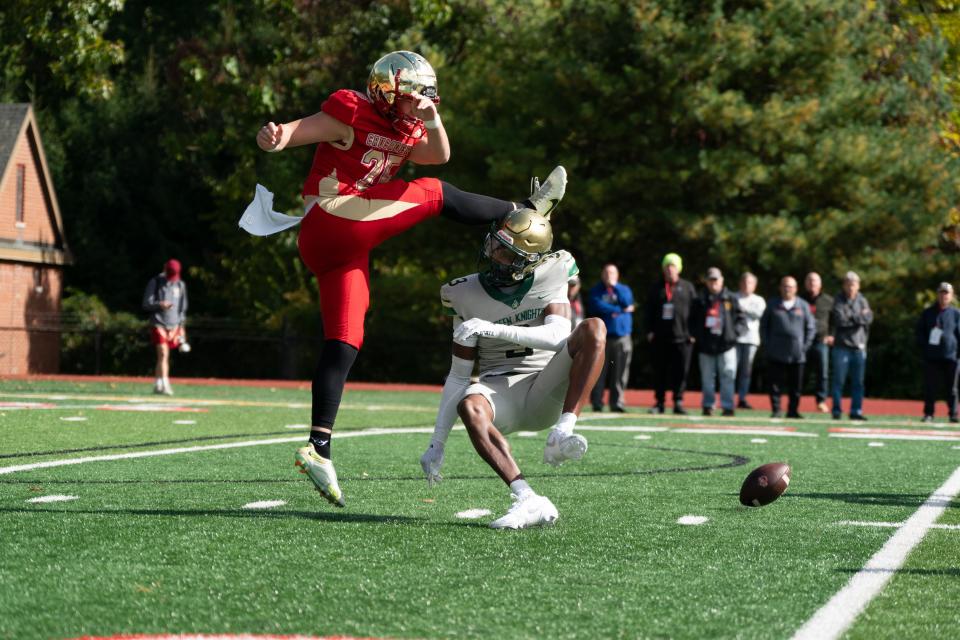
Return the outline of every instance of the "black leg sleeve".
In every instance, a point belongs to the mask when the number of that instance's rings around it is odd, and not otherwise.
[[[323,349],[312,383],[312,420],[311,425],[332,428],[339,408],[346,379],[358,354],[358,350],[349,344],[336,340],[325,340]]]
[[[442,216],[463,224],[472,225],[482,225],[497,220],[518,207],[512,202],[463,191],[446,182],[441,182],[443,201]]]

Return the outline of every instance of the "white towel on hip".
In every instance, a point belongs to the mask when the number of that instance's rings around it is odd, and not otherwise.
[[[274,195],[262,185],[257,184],[254,199],[248,206],[239,221],[239,227],[256,236],[267,236],[290,228],[302,222],[302,217],[286,215],[272,210]]]

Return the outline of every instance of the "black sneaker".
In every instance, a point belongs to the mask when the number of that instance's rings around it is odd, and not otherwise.
[[[921,421],[924,423],[931,423],[934,421],[933,416],[929,415],[924,415]],[[951,419],[954,420],[956,419]]]
[[[857,421],[867,421],[867,418],[862,414],[851,414],[850,416],[850,420]]]
[[[788,412],[786,415],[787,418],[792,419],[803,419],[803,416],[797,412]]]
[[[841,420],[842,415],[839,413],[833,413],[832,415],[832,419],[835,420]]]
[[[738,402],[737,407],[738,409],[751,410],[753,409],[752,405],[750,405],[748,401],[744,400]]]
[[[650,409],[649,409],[648,413],[651,414],[661,414],[665,413],[665,408],[661,405],[655,405],[655,406]]]
[[[959,416],[950,416],[949,421],[951,423],[956,423],[960,422],[960,418],[957,417]]]
[[[677,415],[688,415],[688,411],[684,409],[681,405],[676,405],[673,410],[673,413]]]
[[[722,414],[722,416],[727,417],[734,417],[736,412],[732,409],[723,409]]]
[[[610,411],[614,413],[626,413],[626,409],[623,407],[611,407]]]
[[[598,413],[602,412],[603,408],[602,406],[593,405],[592,408],[593,411]]]
[[[702,411],[702,415],[708,417],[713,415],[713,411],[712,408],[703,408]]]

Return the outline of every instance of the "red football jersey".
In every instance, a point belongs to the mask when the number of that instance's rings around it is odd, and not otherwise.
[[[302,192],[304,197],[320,195],[320,180],[334,175],[338,183],[337,193],[343,195],[360,193],[375,184],[387,182],[392,179],[400,167],[405,162],[418,139],[404,135],[394,130],[387,119],[381,116],[365,94],[352,90],[342,89],[333,93],[321,106],[323,112],[352,127],[354,139],[329,143],[320,143],[317,147],[311,169]]]

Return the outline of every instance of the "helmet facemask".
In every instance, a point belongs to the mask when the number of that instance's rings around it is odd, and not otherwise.
[[[407,51],[396,51],[385,56],[373,64],[367,86],[367,95],[380,114],[389,121],[395,130],[405,135],[416,138],[422,138],[426,131],[422,120],[410,114],[404,114],[399,103],[406,101],[418,103],[417,95],[423,96],[438,104],[440,100],[437,88],[436,74],[431,65],[421,55]]]
[[[552,243],[552,229],[549,222],[544,217],[529,209],[520,209],[509,214],[499,223],[495,222],[485,239],[480,254],[480,261],[486,265],[485,273],[489,282],[495,286],[506,287],[518,284],[532,275],[534,271],[543,261],[550,250]]]

